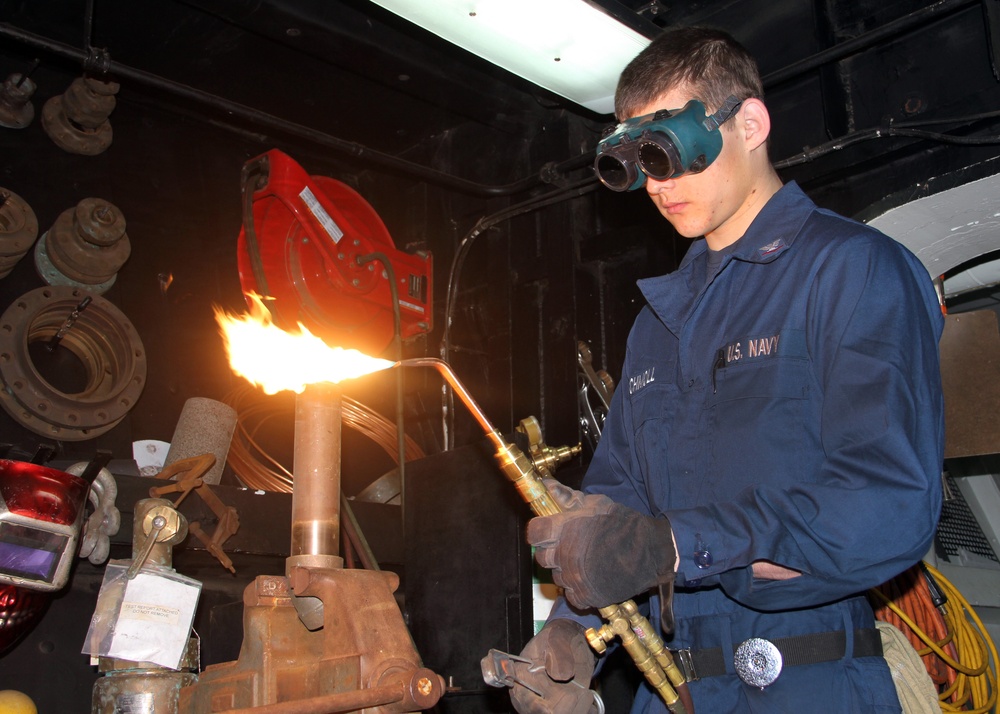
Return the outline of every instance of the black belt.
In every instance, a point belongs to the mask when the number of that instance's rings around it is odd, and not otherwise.
[[[846,631],[834,631],[772,639],[752,638],[742,643],[729,653],[729,658],[741,679],[751,685],[763,687],[773,682],[778,676],[783,667],[834,661],[844,658],[846,647]],[[727,668],[722,647],[693,650],[674,650],[675,658],[687,681],[727,674]],[[881,635],[877,629],[859,629],[854,631],[852,657],[879,656],[883,654]]]

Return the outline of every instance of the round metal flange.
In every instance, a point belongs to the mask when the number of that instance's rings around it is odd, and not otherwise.
[[[62,96],[62,103],[67,116],[76,124],[85,129],[95,130],[105,124],[116,105],[116,95],[120,86],[114,82],[107,82],[91,77],[80,77],[73,81]]]
[[[147,365],[144,349],[134,327],[118,308],[100,296],[81,289],[67,286],[47,286],[29,292],[16,299],[0,317],[0,404],[11,417],[30,430],[47,437],[73,441],[90,439],[102,435],[118,424],[135,404],[145,386]],[[84,373],[83,386],[78,391],[66,392],[53,385],[43,374],[32,355],[33,346],[51,346],[58,333],[58,350],[68,350],[82,366]],[[80,306],[87,298],[91,299],[84,310]]]
[[[53,264],[48,252],[47,239],[49,233],[45,233],[36,242],[34,250],[34,258],[36,270],[39,276],[47,283],[54,286],[67,286],[79,288],[97,294],[105,294],[115,282],[117,275],[113,275],[110,279],[100,283],[91,284],[72,279],[64,274]]]
[[[68,152],[83,155],[97,155],[105,151],[113,142],[113,132],[110,122],[106,120],[94,128],[85,127],[67,114],[61,94],[50,98],[43,106],[41,122],[46,132],[56,145]]]
[[[123,214],[115,205],[103,199],[90,197],[81,200],[74,209],[73,218],[74,224],[80,237],[90,244],[104,247],[113,245],[126,238],[126,222]]]
[[[0,126],[18,129],[27,127],[33,119],[35,111],[30,99],[35,92],[36,86],[32,80],[19,73],[10,75],[0,87]]]
[[[41,277],[50,284],[67,284],[94,288],[98,292],[105,292],[131,254],[131,245],[125,230],[125,219],[114,205],[102,199],[88,198],[80,202],[76,207],[63,211],[36,247],[36,266]]]
[[[4,199],[0,205],[0,277],[7,276],[16,264],[31,247],[38,235],[38,222],[33,210],[19,195],[0,187],[0,199]]]
[[[131,246],[127,235],[122,232],[116,240],[106,245],[93,242],[89,238],[96,233],[106,238],[107,232],[95,227],[93,217],[87,212],[74,208],[63,211],[49,231],[47,240],[49,256],[56,267],[70,278],[85,283],[100,283],[110,278],[124,265],[131,253]],[[114,206],[104,202],[103,210],[116,222],[111,212],[118,213]]]

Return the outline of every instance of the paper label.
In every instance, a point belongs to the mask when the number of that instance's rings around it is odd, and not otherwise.
[[[191,635],[193,621],[201,589],[201,582],[164,568],[143,567],[131,581],[127,577],[128,561],[112,561],[108,565],[83,652],[94,656],[118,658],[136,662],[149,662],[175,670],[179,668]]]
[[[303,201],[316,219],[323,227],[335,244],[338,244],[344,234],[335,221],[329,215],[312,192],[308,186],[300,192],[299,196]]]
[[[184,582],[140,569],[134,580],[128,581],[108,656],[135,661],[146,661],[177,669],[187,644],[200,590],[200,583]]]
[[[124,602],[119,615],[120,619],[130,619],[145,622],[150,622],[170,626],[177,625],[180,620],[180,611],[176,608],[170,608],[148,603]]]

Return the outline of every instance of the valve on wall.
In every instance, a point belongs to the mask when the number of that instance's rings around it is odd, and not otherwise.
[[[30,100],[36,90],[36,86],[29,76],[29,72],[23,73],[11,73],[0,87],[0,126],[8,128],[20,129],[28,126],[34,118],[35,112],[34,107]]]
[[[30,250],[38,235],[38,222],[35,214],[29,205],[17,194],[0,186],[0,278],[6,277],[25,254]]]
[[[116,105],[116,95],[120,86],[115,82],[102,80],[91,77],[81,77],[74,80],[64,94],[54,96],[45,103],[42,112],[42,125],[49,137],[61,148],[67,152],[84,155],[96,155],[105,151],[112,143],[113,133],[109,118]]]
[[[50,229],[40,237],[35,245],[34,254],[36,269],[41,278],[50,285],[65,285],[82,288],[92,293],[103,294],[114,284],[118,271],[131,255],[131,245],[126,230],[126,221],[120,210],[110,202],[99,198],[85,198],[75,206],[62,212]]]

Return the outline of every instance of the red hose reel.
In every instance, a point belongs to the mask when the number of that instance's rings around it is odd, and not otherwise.
[[[396,320],[394,303],[398,301],[400,337],[407,340],[432,329],[431,284],[432,260],[430,254],[409,254],[396,249],[385,225],[371,206],[348,185],[328,177],[310,176],[294,160],[276,149],[248,161],[243,168],[244,219],[238,242],[238,267],[243,292],[262,295],[276,325],[291,332],[300,324],[332,346],[351,348],[376,356],[392,344]]]

